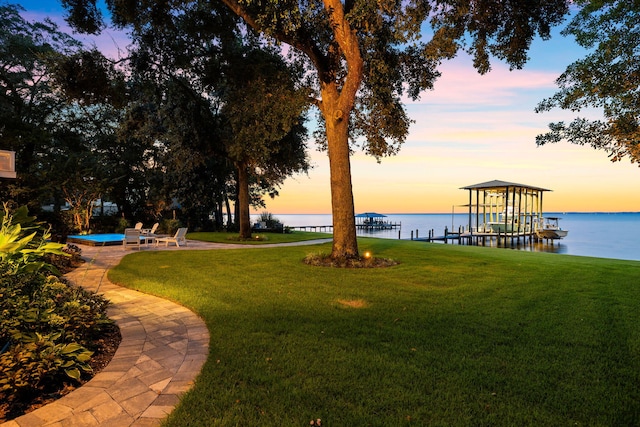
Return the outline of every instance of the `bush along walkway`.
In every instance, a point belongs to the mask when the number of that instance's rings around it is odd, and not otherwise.
[[[5,427],[57,426],[158,426],[179,401],[180,395],[189,389],[208,356],[209,335],[205,324],[200,318],[186,308],[166,300],[117,286],[109,282],[106,276],[106,271],[130,251],[123,251],[121,246],[97,248],[83,248],[83,254],[86,264],[67,275],[69,279],[87,289],[102,294],[112,303],[108,312],[110,318],[115,320],[120,329],[122,340],[111,362],[87,383],[57,401],[1,425]]]

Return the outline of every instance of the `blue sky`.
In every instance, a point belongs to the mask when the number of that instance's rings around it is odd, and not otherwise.
[[[550,41],[535,40],[529,53],[530,60],[523,70],[510,71],[505,64],[496,61],[490,73],[481,77],[472,67],[470,59],[463,54],[441,66],[442,75],[433,91],[426,92],[418,102],[406,102],[409,115],[415,121],[405,144],[397,156],[386,158],[379,164],[372,158],[357,152],[352,158],[353,189],[357,211],[375,211],[389,213],[451,212],[452,206],[465,203],[467,193],[459,187],[496,179],[521,183],[552,189],[545,197],[545,211],[640,211],[640,169],[626,160],[612,164],[604,153],[564,142],[536,148],[535,136],[546,131],[548,122],[563,120],[570,121],[577,114],[560,110],[539,114],[534,112],[536,104],[556,91],[555,80],[571,62],[583,56],[585,52],[570,39],[559,35],[560,29],[556,29]],[[331,213],[328,164],[326,154],[317,152],[311,145],[310,152],[314,167],[308,174],[289,178],[280,190],[280,197],[267,200],[267,211],[274,213]],[[48,16],[62,24],[62,10],[56,0],[24,0],[19,2],[26,10],[28,19],[39,19]],[[127,41],[123,34],[108,28],[99,38],[75,35],[85,42],[95,42],[102,51],[117,57],[117,48],[126,49]],[[598,117],[598,111],[587,111],[581,116]]]

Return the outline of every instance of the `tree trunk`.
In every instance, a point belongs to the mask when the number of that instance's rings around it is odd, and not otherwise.
[[[331,177],[331,189],[334,237],[331,258],[355,258],[359,257],[356,233],[354,203],[351,178],[349,140],[349,120],[355,104],[356,94],[363,80],[364,65],[356,32],[350,26],[345,14],[343,3],[339,0],[323,0],[338,48],[334,46],[329,50],[343,55],[347,73],[341,83],[335,78],[340,67],[339,63],[335,63],[327,69],[319,68],[322,100],[320,106],[325,121]]]
[[[240,239],[251,239],[251,228],[249,212],[249,178],[246,164],[243,162],[238,162],[236,165],[238,172],[238,200],[239,222],[239,228],[240,230],[239,235]]]
[[[225,194],[224,199],[226,210],[227,217],[227,221],[226,226],[227,230],[231,229],[233,225],[231,208],[229,198],[227,194]]]
[[[355,223],[354,201],[352,188],[348,134],[348,116],[338,108],[331,108],[324,99],[323,103],[325,116],[331,179],[331,193],[333,224],[333,237],[332,258],[354,258],[359,256]]]

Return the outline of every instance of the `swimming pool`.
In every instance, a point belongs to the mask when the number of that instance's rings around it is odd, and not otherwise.
[[[87,245],[92,246],[100,246],[121,245],[124,238],[124,234],[114,233],[108,233],[104,234],[75,235],[67,236],[67,243],[74,243]]]

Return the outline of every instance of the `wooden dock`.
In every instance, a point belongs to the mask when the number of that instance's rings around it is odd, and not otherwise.
[[[375,231],[382,230],[388,230],[392,229],[401,228],[401,223],[379,222],[381,223],[366,223],[356,224],[356,229],[359,230]]]
[[[541,239],[533,232],[528,231],[526,232],[472,232],[465,231],[462,227],[456,232],[450,232],[445,226],[444,234],[440,235],[436,235],[433,230],[429,230],[427,236],[421,238],[416,230],[415,238],[412,230],[411,235],[411,240],[430,242],[438,242],[485,246],[493,246],[494,241],[498,247],[502,244],[506,246],[507,244],[511,245],[523,243],[525,244],[544,241],[554,243],[553,239]]]
[[[333,226],[331,225],[310,225],[308,226],[288,226],[287,228],[294,230],[306,231],[323,232],[333,232]]]
[[[384,219],[386,215],[373,212],[366,212],[366,213],[355,215],[355,224],[356,230],[363,231],[369,231],[373,232],[382,230],[401,229],[401,223],[393,223]],[[293,230],[308,231],[333,232],[333,225],[310,225],[308,226],[289,226],[288,228]]]
[[[394,229],[401,227],[401,223],[396,223],[382,222],[380,223],[356,224],[356,229],[359,230],[374,231]],[[306,231],[323,232],[333,232],[333,225],[309,225],[305,226],[288,226],[287,228],[294,230]]]

